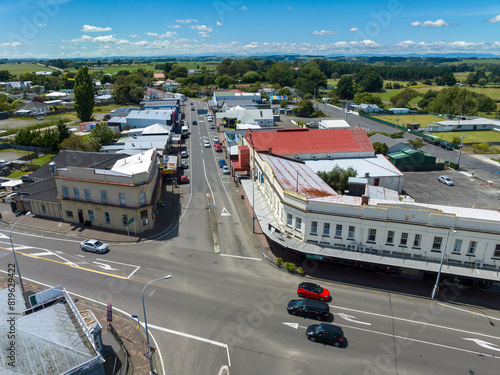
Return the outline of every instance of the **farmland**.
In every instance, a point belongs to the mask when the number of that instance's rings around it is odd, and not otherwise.
[[[19,75],[19,74],[32,72],[39,71],[53,71],[53,69],[35,64],[28,63],[24,63],[22,64],[0,64],[0,70],[7,70],[13,75]]]

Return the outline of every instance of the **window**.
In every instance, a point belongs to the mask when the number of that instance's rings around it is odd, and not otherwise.
[[[75,188],[73,189],[74,193],[74,199],[80,200],[78,199],[80,199],[79,190],[78,188]]]
[[[375,178],[374,181],[374,186],[379,186],[380,182],[380,178]]]
[[[73,218],[73,212],[71,211],[65,211],[65,213],[66,217],[71,218]]]
[[[101,201],[103,204],[107,204],[107,194],[105,190],[101,190]]]
[[[89,202],[91,201],[91,199],[90,190],[88,189],[84,189],[85,200]]]
[[[355,237],[355,227],[353,226],[349,226],[348,235],[348,239],[354,239]]]
[[[123,193],[119,193],[119,199],[120,205],[125,206],[126,204],[125,198],[125,194]]]
[[[68,187],[64,186],[62,187],[63,191],[63,197],[65,198],[69,198],[69,196]]]
[[[109,212],[105,212],[104,214],[105,218],[105,223],[109,224],[110,222],[110,217]]]
[[[41,206],[41,210],[42,214],[45,214],[46,212],[46,207],[43,203]]]
[[[342,237],[342,225],[337,224],[336,227],[335,237]]]
[[[462,244],[462,240],[460,239],[456,239],[452,250],[453,253],[460,253]]]
[[[442,237],[434,237],[433,245],[432,246],[432,250],[435,251],[440,251],[442,242]]]
[[[147,225],[149,222],[147,216],[147,210],[145,210],[140,212],[141,216],[141,224],[143,225]]]
[[[89,220],[93,222],[94,221],[94,217],[93,210],[88,210]]]
[[[323,232],[323,236],[329,236],[330,234],[330,223],[324,223]]]
[[[498,243],[495,248],[495,251],[493,257],[497,258],[500,257],[500,246]]]
[[[298,218],[297,216],[296,220],[296,224],[295,226],[296,230],[301,230],[301,218]]]
[[[143,191],[143,193],[140,193],[139,197],[140,201],[140,205],[142,206],[146,205],[147,201],[146,203],[146,195]]]
[[[318,226],[316,221],[313,221],[311,224],[311,234],[312,234],[316,235],[317,233]]]
[[[367,241],[371,242],[375,242],[376,238],[376,229],[369,229],[368,236],[368,237]]]
[[[291,227],[292,225],[293,220],[293,216],[291,214],[287,214],[287,225]]]
[[[474,255],[477,244],[477,242],[475,241],[470,241],[468,251],[467,250],[467,255]]]
[[[401,235],[400,246],[405,246],[407,245],[408,237],[408,233],[402,233]]]
[[[422,236],[421,234],[415,234],[414,243],[413,242],[413,247],[420,248],[421,244],[421,240]]]
[[[390,245],[392,245],[394,242],[394,236],[395,232],[393,231],[389,231],[388,230],[387,239],[386,243]]]
[[[122,224],[125,225],[127,224],[128,218],[127,220],[127,215],[122,215]]]

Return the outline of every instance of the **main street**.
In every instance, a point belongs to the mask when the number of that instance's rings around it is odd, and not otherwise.
[[[305,327],[318,321],[290,316],[286,311],[287,301],[296,298],[296,285],[304,279],[279,270],[260,259],[245,230],[238,201],[233,194],[231,177],[221,175],[217,160],[223,156],[202,145],[204,139],[211,139],[215,133],[210,130],[204,117],[188,109],[186,118],[191,124],[196,118],[198,125],[190,125],[191,135],[185,145],[190,156],[187,172],[191,183],[181,187],[181,202],[178,225],[162,238],[137,244],[112,244],[109,253],[101,255],[80,252],[78,241],[60,235],[17,226],[13,237],[24,281],[34,280],[50,285],[62,285],[80,298],[111,304],[127,313],[142,316],[141,291],[150,280],[169,274],[173,279],[159,281],[149,286],[145,294],[148,322],[162,360],[160,367],[168,374],[218,374],[222,366],[229,366],[230,374],[310,374],[321,373],[360,374],[453,374],[464,373],[487,374],[495,373],[500,359],[500,314],[496,311],[453,304],[454,295],[448,295],[448,303],[323,281],[322,285],[330,290],[333,300],[329,303],[333,322],[343,328],[348,344],[341,348],[310,342],[305,336]],[[12,259],[7,227],[0,230],[0,259],[4,265]],[[214,246],[209,203],[213,204],[217,223],[215,232],[221,246]],[[197,108],[202,108],[202,102],[194,101]],[[398,282],[395,278],[388,277],[387,282]]]

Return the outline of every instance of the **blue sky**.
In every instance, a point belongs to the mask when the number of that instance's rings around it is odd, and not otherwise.
[[[500,55],[500,2],[496,0],[469,1],[465,0],[416,1],[402,0],[375,1],[371,0],[345,1],[334,0],[298,1],[194,0],[190,1],[72,0],[0,0],[0,58],[57,58],[96,57],[103,58],[115,56],[212,55],[233,54],[243,55],[292,53],[321,55],[338,54],[388,54],[467,53]]]

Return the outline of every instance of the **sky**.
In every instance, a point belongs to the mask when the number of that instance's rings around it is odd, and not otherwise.
[[[119,56],[171,56],[293,54],[316,55],[373,55],[470,53],[500,55],[500,0],[471,1],[467,0],[385,0],[329,1],[235,0],[145,1],[117,0],[0,0],[0,58],[74,58],[97,57],[103,59]]]

